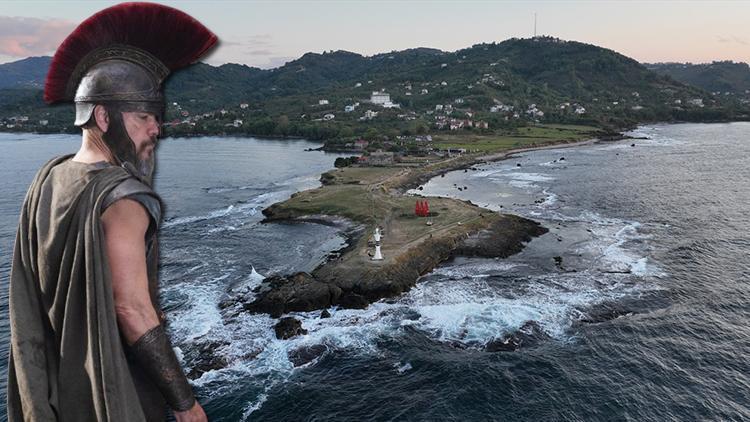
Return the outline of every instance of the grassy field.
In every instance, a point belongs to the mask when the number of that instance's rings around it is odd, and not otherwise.
[[[435,147],[444,149],[448,148],[465,149],[469,152],[492,153],[511,149],[537,146],[554,143],[579,141],[594,137],[597,129],[593,127],[574,125],[540,125],[531,127],[525,127],[502,134],[490,135],[471,134],[453,135],[437,135],[433,137]]]
[[[424,199],[399,193],[403,186],[423,174],[434,174],[438,171],[468,165],[480,157],[476,154],[466,154],[447,159],[425,162],[420,167],[349,167],[332,170],[324,175],[325,185],[319,188],[298,193],[285,202],[276,205],[283,215],[294,216],[320,215],[343,216],[366,226],[366,234],[356,248],[341,259],[338,265],[356,266],[382,265],[431,238],[461,235],[486,227],[498,218],[497,214],[461,201],[447,198],[429,198],[432,225],[427,225],[428,218],[414,216],[415,201]],[[463,148],[481,155],[518,148],[584,140],[595,136],[596,128],[583,126],[541,125],[533,127],[522,128],[504,135],[446,135],[435,136],[434,144],[439,147]],[[367,240],[377,226],[382,226],[384,230],[382,249],[386,259],[378,263],[370,261],[368,254]]]

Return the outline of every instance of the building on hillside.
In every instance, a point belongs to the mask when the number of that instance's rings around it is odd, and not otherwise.
[[[330,102],[326,99],[320,99],[318,103],[320,105],[328,105],[329,103]]]
[[[382,105],[387,103],[391,103],[390,95],[387,93],[383,92],[373,91],[371,95],[370,101],[374,104]]]
[[[241,109],[247,109],[249,106],[249,104],[247,103],[241,103],[240,106]]]
[[[394,162],[394,152],[385,152],[381,150],[376,151],[370,154],[367,160],[368,164],[372,166],[383,166],[392,165]]]
[[[360,139],[354,142],[354,147],[357,149],[362,150],[366,149],[369,144],[370,143],[366,140]]]
[[[330,113],[323,115],[323,120],[325,121],[329,121],[334,119],[335,117],[335,115]]]

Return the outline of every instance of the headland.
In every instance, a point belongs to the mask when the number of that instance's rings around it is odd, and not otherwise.
[[[244,310],[279,317],[286,313],[320,310],[333,306],[348,308],[364,308],[374,301],[402,294],[415,285],[420,276],[431,271],[442,262],[457,256],[476,256],[492,258],[504,258],[521,251],[527,241],[548,231],[538,223],[518,216],[497,213],[465,201],[448,198],[429,198],[429,216],[416,216],[415,202],[424,198],[407,193],[432,178],[454,170],[476,171],[477,164],[509,158],[515,154],[541,148],[561,148],[591,143],[598,141],[581,133],[578,139],[548,139],[535,145],[516,148],[505,146],[433,160],[424,160],[416,165],[365,166],[357,165],[332,170],[321,175],[322,187],[297,193],[288,199],[264,209],[265,223],[291,224],[304,221],[336,225],[346,220],[348,245],[309,273],[301,272],[289,275],[276,275],[266,278],[256,290],[253,299],[232,298],[222,303],[225,308],[241,302]],[[373,260],[374,243],[373,236],[376,228],[380,228],[382,260]]]

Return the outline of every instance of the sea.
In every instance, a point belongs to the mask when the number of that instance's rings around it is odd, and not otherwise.
[[[167,207],[161,230],[161,297],[175,349],[211,421],[635,421],[750,420],[750,123],[714,124],[665,124],[642,126],[628,133],[632,139],[521,153],[504,160],[446,173],[409,192],[416,196],[458,198],[495,211],[520,215],[543,224],[550,232],[530,241],[522,252],[507,259],[457,258],[424,275],[413,289],[399,297],[373,303],[365,310],[330,309],[331,318],[320,318],[320,312],[294,313],[308,333],[288,340],[276,340],[271,316],[247,314],[238,306],[225,306],[227,299],[251,296],[265,276],[311,270],[348,242],[341,228],[311,223],[262,223],[262,209],[297,192],[319,186],[319,177],[341,155],[309,150],[321,145],[307,141],[220,137],[165,139],[159,144],[156,188]],[[8,352],[7,289],[12,249],[21,202],[36,169],[52,156],[75,151],[81,138],[69,135],[0,134],[0,376],[5,384]]]

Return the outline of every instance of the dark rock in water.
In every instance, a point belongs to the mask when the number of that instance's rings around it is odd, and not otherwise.
[[[419,186],[418,189],[419,190],[423,190],[423,186]]]
[[[310,311],[331,306],[341,295],[341,289],[335,285],[318,281],[308,273],[300,272],[288,277],[273,276],[265,279],[258,289],[256,298],[253,302],[244,304],[245,310],[255,313],[267,313],[274,317],[278,317],[287,312],[300,311]]]
[[[441,177],[445,177],[445,176],[444,172],[442,175],[441,173]]]
[[[555,264],[558,268],[562,269],[562,265],[563,259],[561,256],[557,256],[553,257]]]
[[[342,295],[337,303],[342,307],[348,309],[363,309],[367,308],[370,302],[365,297],[355,293],[351,292],[347,292]]]
[[[193,362],[192,367],[187,374],[188,379],[195,379],[200,378],[206,372],[221,369],[227,366],[228,362],[226,358],[217,354],[217,350],[226,345],[226,343],[211,341],[199,345],[186,353],[186,357]]]
[[[634,142],[632,145],[631,143],[631,147],[635,147],[635,146]]]
[[[514,351],[518,350],[522,347],[531,347],[550,339],[549,335],[545,333],[536,321],[527,321],[514,333],[507,334],[500,338],[496,338],[485,345],[485,351],[491,352]]]
[[[288,357],[294,366],[294,367],[298,367],[309,363],[313,361],[323,355],[328,349],[328,347],[324,345],[319,344],[317,345],[308,346],[293,350],[288,352]]]
[[[586,316],[579,320],[580,323],[591,324],[601,323],[619,318],[619,317],[632,315],[633,311],[619,303],[603,303],[583,313]]]
[[[468,172],[468,169],[464,169],[464,173]]]
[[[519,163],[516,164],[517,167],[521,167],[521,164]]]
[[[294,337],[298,335],[303,335],[307,334],[307,330],[303,329],[301,322],[293,317],[285,317],[280,319],[278,323],[274,327],[275,334],[278,339],[288,339]]]
[[[505,258],[521,251],[524,246],[524,242],[528,242],[534,237],[547,233],[548,229],[531,220],[512,215],[504,215],[503,218],[494,223],[490,228],[482,231],[462,241],[453,252],[454,256],[476,256],[489,258],[500,257]]]
[[[562,157],[558,160],[560,161],[564,161],[565,159],[566,158]]]
[[[323,319],[328,318],[332,317],[331,316],[330,312],[326,309],[324,309],[321,313],[319,318]]]

